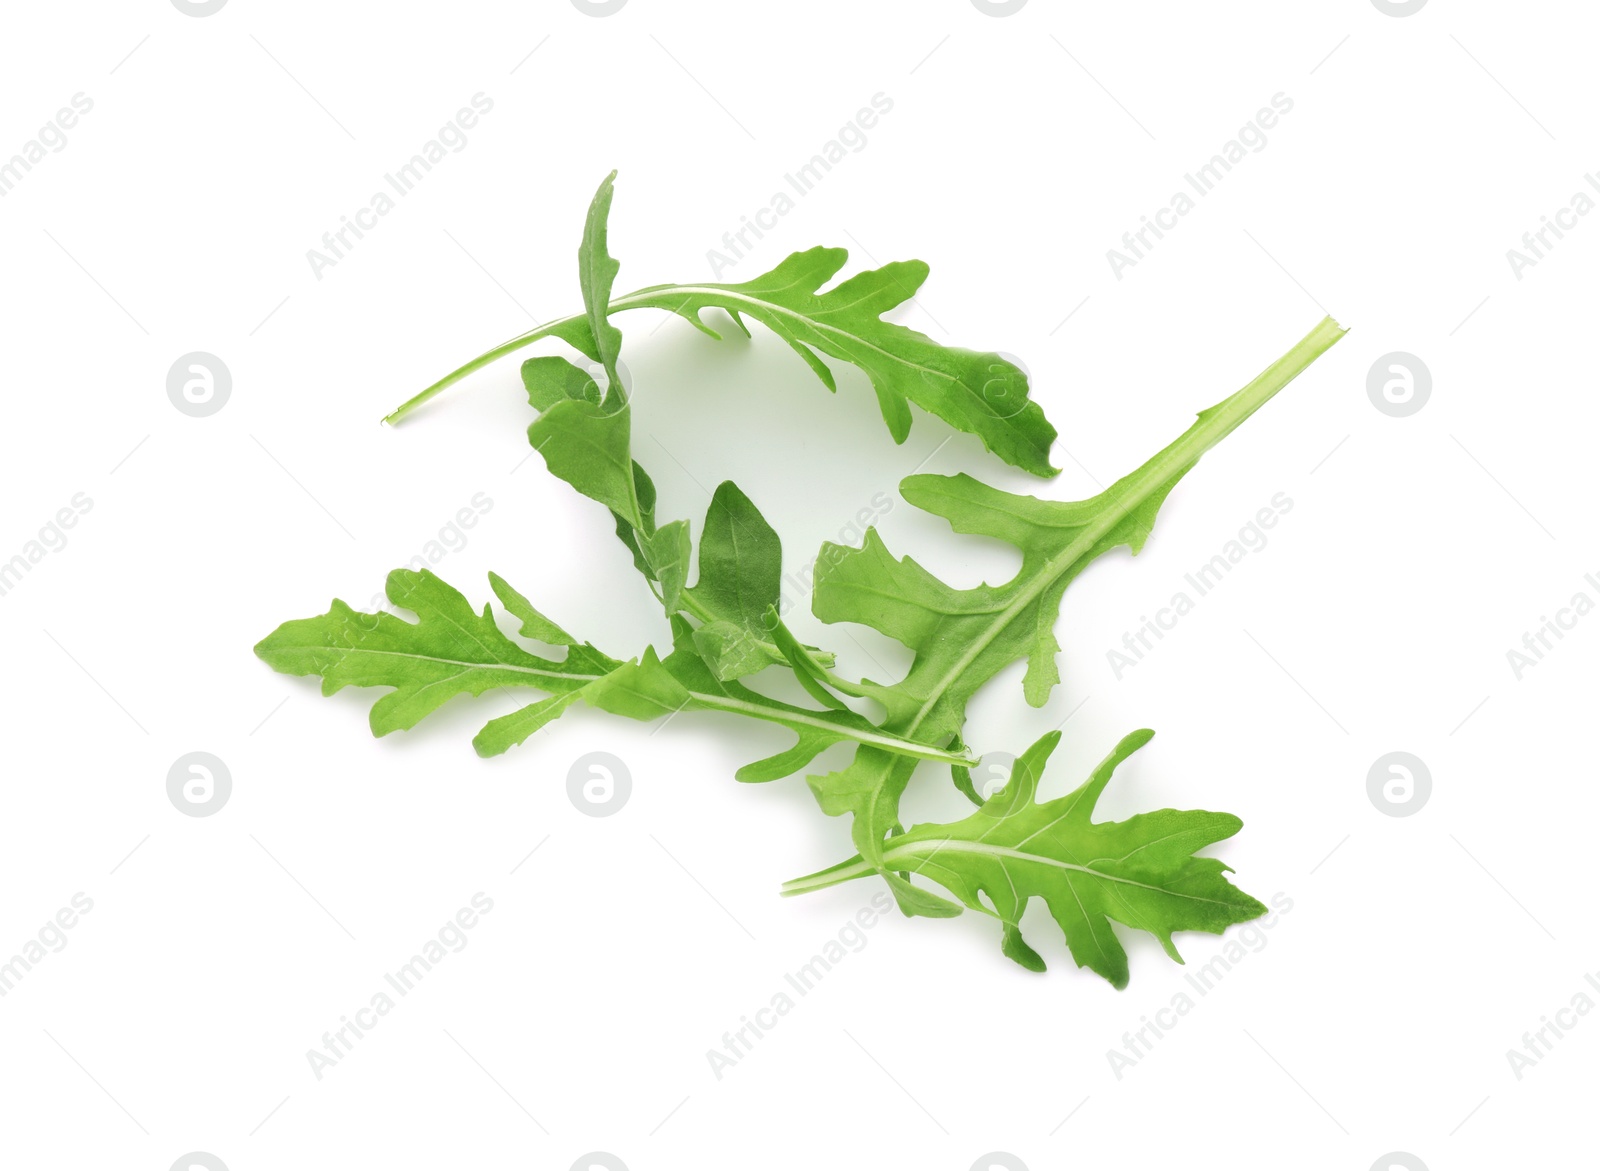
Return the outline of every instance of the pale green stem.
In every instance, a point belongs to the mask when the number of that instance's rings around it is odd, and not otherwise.
[[[453,371],[412,397],[384,418],[382,422],[393,425],[460,380],[505,356],[545,338],[554,336],[557,330],[571,323],[588,320],[585,314],[575,314],[544,323],[480,355]],[[664,287],[658,287],[640,290],[612,301],[609,306],[608,314],[647,304],[664,292]]]

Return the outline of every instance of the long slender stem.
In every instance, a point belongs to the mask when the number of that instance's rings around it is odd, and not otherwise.
[[[784,883],[780,889],[780,895],[787,897],[823,889],[877,873],[882,869],[897,870],[902,869],[901,860],[916,856],[919,846],[926,846],[924,841],[905,847],[896,847],[891,844],[885,851],[883,857],[884,867],[876,867],[858,855],[840,864]]]
[[[482,354],[448,374],[409,399],[382,420],[386,424],[394,425],[410,413],[465,377],[509,354],[554,334],[557,329],[578,319],[576,315],[545,323]]]
[[[681,293],[685,305],[694,297],[714,296],[727,308],[742,308],[747,311],[761,310],[804,323],[821,332],[849,339],[848,332],[821,319],[812,318],[780,304],[737,292],[729,286],[707,285],[667,285],[649,286],[614,299],[608,304],[607,315],[635,308],[654,307],[679,313],[681,306],[673,306],[672,301]],[[506,355],[544,338],[557,335],[563,327],[588,321],[584,313],[547,322],[488,351],[450,373],[408,400],[384,419],[385,423],[394,424],[461,379]],[[714,332],[692,315],[688,315],[691,323],[709,334]]]
[[[847,861],[809,875],[787,881],[780,888],[780,895],[787,897],[812,892],[878,873],[880,869],[867,862],[858,855]],[[889,854],[885,851],[885,863]]]
[[[395,424],[460,380],[505,356],[545,338],[556,336],[563,327],[586,320],[586,314],[576,314],[548,321],[482,354],[446,375],[408,400],[384,418],[383,423]],[[652,299],[658,297],[672,286],[657,286],[636,291],[609,302],[608,314],[649,305]]]

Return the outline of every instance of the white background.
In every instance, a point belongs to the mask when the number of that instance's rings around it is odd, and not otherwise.
[[[211,1152],[228,1167],[565,1167],[590,1150],[645,1168],[967,1167],[994,1150],[1031,1169],[1111,1164],[1361,1169],[1398,1150],[1429,1168],[1505,1168],[1564,1151],[1591,1107],[1600,1024],[1588,1017],[1518,1081],[1505,1056],[1600,970],[1591,896],[1597,617],[1587,618],[1518,682],[1505,654],[1600,570],[1593,511],[1595,216],[1516,280],[1504,254],[1583,186],[1596,130],[1589,6],[1437,2],[1397,20],[1368,2],[1050,5],[995,19],[965,0],[772,6],[639,0],[600,20],[560,2],[415,5],[234,2],[203,20],[142,1],[8,8],[0,144],[6,158],[81,91],[95,107],[0,203],[7,396],[0,561],[18,552],[78,492],[94,506],[0,603],[8,736],[0,836],[0,955],[20,949],[79,891],[94,907],[0,1003],[0,1165],[166,1169],[185,1151]],[[579,305],[573,254],[594,184],[620,167],[611,236],[622,288],[711,277],[706,254],[880,91],[894,111],[724,279],[748,279],[798,247],[842,243],[861,264],[920,256],[934,273],[907,322],[941,340],[1020,354],[1071,458],[1048,484],[1009,470],[925,414],[895,448],[857,372],[831,397],[773,337],[720,345],[657,313],[621,317],[638,412],[636,451],[661,486],[663,517],[703,516],[707,486],[735,478],[781,531],[791,570],[912,469],[971,472],[1009,489],[1072,500],[1134,467],[1332,312],[1352,333],[1187,477],[1139,559],[1110,555],[1070,589],[1059,625],[1063,682],[1042,711],[1021,703],[1019,664],[973,704],[969,741],[1015,752],[1072,713],[1045,792],[1064,793],[1128,730],[1158,729],[1103,800],[1106,817],[1172,805],[1236,811],[1246,828],[1218,849],[1247,891],[1294,902],[1244,961],[1120,1080],[1106,1054],[1188,984],[1149,937],[1133,937],[1127,992],[1073,967],[1047,917],[1027,921],[1052,971],[1036,977],[1003,959],[992,920],[886,920],[721,1081],[705,1057],[873,896],[867,883],[780,901],[779,882],[849,855],[847,824],[820,816],[801,778],[739,787],[732,770],[787,743],[781,730],[686,714],[661,731],[581,708],[502,759],[477,760],[470,735],[509,699],[459,700],[412,732],[372,739],[367,695],[273,674],[250,651],[279,621],[366,600],[480,491],[494,506],[436,569],[481,606],[494,568],[561,623],[624,658],[667,633],[603,515],[528,459],[516,361],[493,366],[396,430],[378,417],[479,349]],[[1105,655],[1279,491],[1295,504],[1270,537],[1120,682]],[[305,1057],[478,891],[495,907],[427,981],[319,1081]],[[1147,258],[1116,280],[1105,254],[1279,92],[1294,110]],[[494,110],[349,256],[316,279],[305,255],[479,91]],[[1008,556],[898,504],[880,523],[888,543],[961,584],[1004,579]],[[1433,398],[1409,419],[1380,414],[1366,396],[1367,369],[1389,351],[1413,352],[1433,371]],[[600,749],[628,763],[634,795],[612,818],[584,817],[565,792],[570,763]],[[226,761],[234,793],[215,816],[183,817],[166,797],[167,768],[197,749]],[[167,400],[167,368],[196,349],[226,361],[234,391],[220,413],[191,419]],[[1428,763],[1433,797],[1414,817],[1385,817],[1367,797],[1367,769],[1392,749]],[[854,644],[801,613],[797,629],[864,674],[905,655],[865,629]],[[912,820],[959,815],[962,801],[930,767],[906,801]],[[1226,941],[1180,935],[1191,972]]]

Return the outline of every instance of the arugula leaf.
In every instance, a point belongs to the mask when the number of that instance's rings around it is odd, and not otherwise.
[[[730,480],[718,485],[708,510],[700,542],[698,583],[687,591],[699,615],[707,621],[727,621],[750,632],[764,631],[767,612],[778,603],[781,584],[781,544],[778,536],[747,496]]]
[[[575,638],[535,608],[530,601],[496,573],[490,572],[488,576],[494,593],[507,612],[522,622],[519,632],[522,636],[555,646],[576,648],[568,651],[568,662],[575,663],[582,662],[602,673],[617,667],[617,661],[600,654],[587,644],[580,646]],[[446,592],[455,593],[439,581],[441,597]],[[390,600],[401,604],[390,590]]]
[[[966,906],[1001,920],[1003,953],[1029,970],[1043,971],[1046,963],[1021,935],[1020,920],[1030,898],[1043,898],[1062,931],[1074,960],[1121,989],[1128,985],[1128,957],[1111,926],[1111,920],[1156,936],[1171,959],[1183,963],[1171,936],[1180,929],[1221,934],[1228,926],[1260,917],[1268,908],[1223,877],[1231,869],[1215,858],[1196,857],[1194,852],[1237,834],[1243,823],[1230,813],[1165,809],[1114,822],[1092,822],[1091,815],[1115,768],[1154,735],[1147,729],[1126,736],[1077,791],[1051,801],[1037,802],[1037,783],[1061,733],[1049,733],[1018,758],[1008,783],[966,819],[949,824],[920,825],[890,841],[882,861],[893,869],[926,877],[948,889]],[[859,857],[784,885],[784,895],[805,893],[874,873],[877,867]]]
[[[676,611],[687,571],[689,544],[687,524],[679,520],[658,528],[655,516],[656,491],[650,477],[631,456],[631,409],[620,390],[606,392],[603,399],[589,374],[559,357],[529,359],[522,370],[530,402],[540,413],[528,429],[529,441],[544,459],[549,470],[582,494],[608,507],[615,518],[617,535],[629,549],[639,570],[658,590],[670,613]]]
[[[951,744],[958,738],[968,701],[982,685],[1014,661],[1025,658],[1024,696],[1033,707],[1043,706],[1058,676],[1053,628],[1066,586],[1096,558],[1121,545],[1138,554],[1167,495],[1204,453],[1268,401],[1345,332],[1330,317],[1242,390],[1200,414],[1196,424],[1141,467],[1093,498],[1076,502],[1043,501],[988,487],[968,476],[910,476],[900,487],[907,501],[948,521],[956,532],[992,536],[1020,548],[1024,559],[1015,579],[1003,585],[956,590],[908,558],[895,560],[873,529],[859,550],[828,544],[816,564],[813,612],[825,622],[851,621],[867,625],[905,644],[915,655],[907,676],[891,686],[862,680],[862,691],[886,706],[885,731],[931,744]],[[897,805],[916,765],[864,746],[845,770],[809,780],[825,813],[853,815],[853,841],[864,858],[879,864],[904,906],[926,904],[882,862],[885,838],[898,830]]]
[[[563,358],[555,356],[529,358],[522,364],[521,373],[530,402],[540,414],[567,399],[586,401],[599,407],[602,395],[591,374]]]
[[[613,170],[598,188],[588,212],[579,253],[580,286],[585,307],[586,321],[593,342],[594,356],[601,362],[608,377],[608,395],[622,396],[623,388],[617,370],[621,339],[620,331],[609,323],[607,314],[613,283],[620,266],[607,252],[607,224],[617,171]]]
[[[588,684],[623,665],[587,643],[578,644],[496,577],[493,581],[503,600],[511,596],[510,610],[523,620],[525,633],[568,649],[563,660],[546,659],[526,651],[498,630],[489,607],[476,614],[463,596],[427,570],[397,569],[389,574],[385,588],[391,602],[418,615],[416,624],[389,613],[359,613],[337,598],[324,616],[285,622],[255,646],[255,653],[276,670],[288,674],[321,676],[323,695],[332,695],[346,686],[389,686],[396,689],[374,703],[369,722],[376,737],[410,728],[458,694],[480,695],[491,689],[533,686],[570,701]],[[524,737],[565,709],[544,707],[545,718],[525,729]]]
[[[369,720],[376,736],[411,728],[456,695],[480,695],[489,690],[532,687],[551,695],[488,723],[473,741],[479,755],[492,756],[520,743],[580,699],[595,707],[631,718],[648,720],[684,710],[721,711],[779,724],[797,734],[795,747],[739,770],[739,780],[772,780],[798,770],[828,746],[845,740],[874,745],[877,749],[955,765],[972,763],[967,756],[885,735],[867,719],[851,711],[811,711],[714,677],[695,649],[689,624],[680,616],[673,619],[675,649],[664,661],[649,647],[637,660],[622,662],[567,634],[497,575],[490,580],[506,610],[522,621],[522,634],[566,649],[562,659],[547,659],[525,650],[500,631],[488,606],[476,614],[463,595],[428,570],[397,569],[386,579],[389,600],[417,615],[416,623],[388,613],[359,613],[337,598],[325,615],[286,622],[255,646],[256,655],[285,674],[321,676],[323,693],[330,696],[346,686],[386,686],[395,689],[375,702]]]
[[[728,672],[749,673],[782,659],[777,650],[756,636],[753,627],[766,607],[743,595],[764,592],[769,577],[774,602],[782,561],[777,536],[732,482],[721,485],[708,513],[699,584],[692,592],[686,585],[692,544],[686,521],[658,525],[655,514],[656,490],[648,474],[631,456],[631,405],[617,372],[622,335],[609,321],[609,294],[619,266],[607,248],[607,225],[615,171],[601,184],[590,206],[579,251],[580,282],[585,306],[583,350],[605,367],[609,385],[602,396],[589,374],[561,358],[533,358],[524,363],[522,373],[530,402],[539,413],[527,434],[553,474],[612,510],[616,531],[671,618],[685,608],[716,628],[700,644],[726,679]]]
[[[780,538],[749,498],[731,481],[723,481],[715,491],[701,532],[697,583],[684,592],[684,608],[702,623],[694,642],[719,679],[735,679],[786,659],[776,639],[779,626],[775,610],[780,600],[782,557]]]
[[[531,404],[542,413],[529,428],[529,438],[553,474],[612,511],[618,535],[633,556],[634,564],[655,589],[668,615],[684,612],[702,622],[694,641],[720,680],[738,678],[790,660],[777,641],[777,621],[767,617],[781,599],[781,545],[778,536],[748,497],[730,480],[719,485],[708,509],[699,552],[697,584],[686,586],[691,550],[688,523],[681,520],[658,526],[655,513],[656,490],[650,477],[630,455],[631,406],[608,410],[589,374],[558,356],[525,361],[522,373]],[[808,647],[807,664],[831,665],[832,656]],[[824,702],[839,706],[830,694]]]
[[[751,316],[778,334],[801,356],[831,392],[837,389],[833,374],[818,353],[856,365],[868,375],[878,398],[880,410],[896,443],[904,442],[911,427],[909,404],[913,402],[958,430],[974,434],[1003,461],[1039,476],[1054,476],[1049,453],[1057,434],[1037,404],[1029,400],[1027,374],[998,355],[943,346],[915,330],[881,320],[882,314],[912,299],[929,273],[922,261],[897,262],[855,275],[821,294],[818,290],[841,270],[849,256],[845,249],[817,247],[790,255],[771,271],[743,284],[666,285],[634,292],[612,304],[613,311],[644,307],[673,311],[715,338],[719,336],[700,316],[707,307],[722,308],[744,329],[740,314]],[[582,350],[585,339],[576,330],[564,330],[561,336]]]
[[[579,256],[584,313],[547,322],[477,357],[419,393],[385,418],[391,425],[467,375],[512,352],[549,337],[559,338],[604,366],[612,391],[621,392],[615,368],[622,335],[609,323],[609,314],[635,308],[658,308],[678,314],[712,337],[721,336],[700,317],[707,307],[723,308],[745,333],[744,315],[758,320],[788,342],[830,391],[837,389],[833,374],[820,355],[855,364],[868,375],[892,437],[902,443],[910,431],[912,402],[979,440],[1003,461],[1044,478],[1055,475],[1049,452],[1057,433],[1029,394],[1027,374],[997,354],[944,346],[910,328],[881,320],[884,313],[913,299],[930,271],[923,261],[896,262],[857,274],[824,292],[821,287],[837,275],[849,258],[845,249],[817,247],[790,255],[769,272],[741,284],[669,284],[652,286],[612,300],[610,291],[619,266],[607,251],[607,219],[613,195],[614,171],[601,185],[589,209]]]
[[[636,470],[630,455],[630,411],[625,407],[616,411],[583,398],[567,398],[548,407],[529,427],[529,440],[543,458],[552,473],[572,485],[579,492],[603,504],[637,531],[648,527],[636,491]]]

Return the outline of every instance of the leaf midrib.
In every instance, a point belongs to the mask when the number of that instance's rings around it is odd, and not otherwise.
[[[1120,876],[1085,865],[1063,861],[1011,847],[952,839],[930,839],[892,848],[885,852],[885,864],[897,869],[892,863],[900,858],[919,855],[925,847],[931,847],[934,853],[964,853],[985,855],[1045,866],[1066,871],[1080,873],[1109,882],[1141,888],[1176,898],[1231,907],[1228,901],[1190,894]],[[1005,861],[998,863],[1005,870]]]
[[[847,740],[879,748],[894,754],[947,763],[972,764],[966,757],[931,746],[916,744],[896,735],[857,729],[796,709],[765,705],[745,700],[685,689],[690,698],[707,709],[733,712],[793,727],[804,727],[827,733],[839,740]],[[349,654],[387,656],[488,671],[505,671],[584,683],[593,682],[606,677],[602,675],[560,672],[500,662],[478,662],[389,650],[361,649]],[[430,680],[416,685],[416,692],[438,685],[442,680]],[[380,682],[379,686],[395,686],[397,691],[407,690],[404,686]],[[333,648],[315,647],[308,649],[327,650]],[[458,678],[464,671],[450,678]]]
[[[1015,892],[1015,882],[1005,861],[1011,859],[1085,875],[1112,883],[1151,890],[1174,897],[1224,906],[1232,906],[1227,901],[1173,891],[1167,888],[1126,878],[1095,868],[1093,862],[1122,862],[1153,843],[1145,843],[1119,858],[1098,858],[1087,864],[1069,862],[1007,846],[947,837],[927,837],[891,846],[884,854],[881,867],[890,870],[910,869],[913,873],[924,873],[930,865],[964,878],[957,870],[933,861],[935,857],[952,853],[980,854],[1000,858],[998,864]],[[794,894],[835,885],[871,874],[878,868],[864,858],[858,858],[854,863],[785,883],[783,893]],[[916,867],[900,865],[904,861],[916,861]],[[1137,918],[1136,912],[1124,902],[1124,907]],[[808,884],[808,879],[822,880]]]
[[[774,302],[734,292],[730,288],[714,286],[672,285],[627,295],[611,303],[611,311],[640,307],[666,308],[656,302],[656,298],[668,294],[687,294],[726,299],[761,307],[777,315],[805,322],[822,332],[850,340],[894,363],[966,389],[974,400],[988,406],[978,391],[972,390],[949,372],[911,361],[875,345],[860,334],[832,324],[822,319]],[[1017,415],[1003,416],[990,407],[987,414],[996,421],[1008,423]],[[878,324],[891,325],[877,318]],[[1014,425],[1007,430],[1018,430]]]

